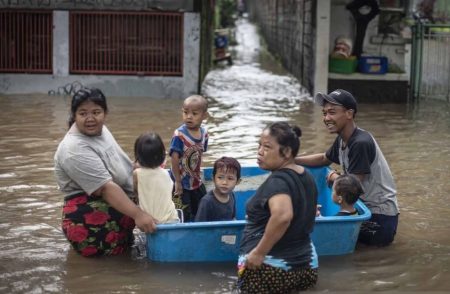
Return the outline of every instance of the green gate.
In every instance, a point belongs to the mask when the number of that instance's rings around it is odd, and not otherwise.
[[[411,89],[411,96],[414,99],[427,99],[429,98],[442,100],[450,102],[450,25],[442,25],[422,23],[417,23],[412,29],[411,79],[410,81]]]

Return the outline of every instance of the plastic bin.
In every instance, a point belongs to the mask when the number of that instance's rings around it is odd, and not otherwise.
[[[373,74],[383,74],[387,73],[388,69],[388,60],[386,57],[376,56],[367,56],[365,57],[360,57],[359,61],[358,62],[358,71],[362,73]]]
[[[357,60],[355,56],[351,56],[348,58],[344,58],[330,57],[329,60],[329,72],[336,73],[351,74],[355,72],[357,67]]]
[[[224,262],[237,261],[242,232],[245,226],[245,204],[259,186],[270,173],[255,166],[244,166],[241,171],[242,181],[235,189],[236,203],[236,214],[237,220],[231,221],[182,223],[172,224],[159,224],[156,233],[147,234],[147,256],[149,260],[159,262]],[[329,171],[329,167],[308,167],[309,171],[313,174],[318,188],[319,196],[318,202],[322,205],[321,211],[322,217],[316,217],[316,222],[311,237],[319,256],[348,254],[354,251],[360,227],[363,221],[368,220],[372,213],[359,199],[355,206],[359,213],[359,216],[334,216],[339,210],[339,206],[334,203],[331,198],[331,190],[326,184],[325,178]],[[212,177],[212,168],[204,168],[203,175],[207,188]]]

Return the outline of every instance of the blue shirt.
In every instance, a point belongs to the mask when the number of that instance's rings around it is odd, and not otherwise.
[[[182,188],[188,190],[194,190],[200,187],[202,183],[201,176],[202,153],[207,151],[208,139],[208,132],[202,127],[200,128],[201,134],[201,138],[197,139],[191,136],[185,124],[184,124],[175,131],[170,144],[169,156],[171,156],[176,151],[180,157],[179,165]],[[170,172],[172,179],[175,179],[171,170]]]

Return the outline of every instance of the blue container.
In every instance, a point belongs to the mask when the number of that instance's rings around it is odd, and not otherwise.
[[[363,56],[365,57],[360,57],[358,61],[358,68],[359,72],[363,73],[372,74],[383,74],[387,73],[388,69],[388,60],[386,57],[376,56]]]
[[[215,48],[226,48],[228,45],[228,38],[226,36],[222,35],[217,35],[214,40],[215,46]]]
[[[161,262],[220,262],[237,260],[239,249],[239,245],[242,231],[245,225],[245,220],[238,220],[234,221],[204,222],[193,223],[165,224],[158,225],[157,233],[147,234],[147,255],[150,260]]]
[[[152,234],[147,234],[147,255],[150,260],[160,262],[210,262],[237,261],[242,231],[245,225],[245,203],[254,193],[257,187],[268,177],[269,173],[255,166],[242,167],[241,176],[243,181],[235,188],[236,202],[236,221],[205,222],[172,224],[161,224],[157,226],[158,230]],[[331,190],[326,184],[325,178],[329,171],[328,166],[318,168],[308,168],[315,178],[319,194],[318,201],[322,206],[321,210],[322,216],[316,218],[316,223],[311,237],[319,256],[328,255],[339,255],[352,253],[355,247],[361,223],[370,218],[371,213],[361,201],[357,202],[355,206],[360,215],[356,216],[333,216],[339,211],[339,206],[333,203],[331,197]],[[212,187],[210,182],[212,178],[212,168],[204,168],[203,173],[206,186]]]

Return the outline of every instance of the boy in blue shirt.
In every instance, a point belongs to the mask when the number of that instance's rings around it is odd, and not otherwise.
[[[182,111],[183,125],[176,129],[171,141],[169,154],[171,157],[171,176],[174,181],[174,201],[177,207],[182,209],[185,222],[194,221],[200,199],[206,194],[206,189],[201,179],[201,173],[200,169],[202,161],[202,154],[207,151],[208,139],[208,134],[205,128],[202,127],[202,121],[207,118],[208,101],[202,96],[198,95],[192,95],[185,99],[183,104]]]

